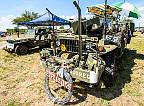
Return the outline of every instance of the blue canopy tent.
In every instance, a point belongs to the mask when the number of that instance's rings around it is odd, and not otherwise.
[[[49,11],[38,18],[28,22],[20,22],[16,24],[20,25],[33,26],[47,26],[52,25],[53,26],[66,25],[70,25],[70,21],[68,21],[53,14],[47,9]]]

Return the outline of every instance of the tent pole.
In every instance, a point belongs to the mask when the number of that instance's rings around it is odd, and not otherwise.
[[[104,29],[103,40],[105,39],[106,33],[106,25],[107,13],[107,0],[105,0],[105,12],[104,16],[105,14],[104,19]]]
[[[54,15],[47,7],[46,9],[52,16],[52,20],[53,22],[54,16]],[[53,23],[53,34],[54,32],[54,22],[51,23]]]
[[[54,15],[52,13],[52,21],[54,19]],[[53,22],[53,34],[54,32],[54,20]]]
[[[17,35],[19,39],[19,25],[17,25]]]

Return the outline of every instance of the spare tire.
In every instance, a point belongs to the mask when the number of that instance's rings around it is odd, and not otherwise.
[[[53,103],[61,105],[63,105],[69,102],[71,98],[72,94],[72,89],[67,89],[64,87],[60,85],[60,86],[55,82],[57,81],[53,81],[53,80],[50,75],[51,74],[47,74],[45,77],[45,87],[46,93],[50,100],[54,102]],[[63,71],[63,77],[59,77],[61,76],[58,77],[69,83],[69,85],[70,83],[72,88],[73,84],[72,78],[69,73],[64,70]],[[56,75],[57,73],[50,71],[49,72],[49,73],[53,73],[52,77],[55,79],[56,79],[58,78],[54,78],[54,74]],[[60,70],[60,68],[57,69]]]

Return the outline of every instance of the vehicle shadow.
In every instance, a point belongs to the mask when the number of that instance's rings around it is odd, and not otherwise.
[[[39,52],[41,51],[40,48],[35,48],[30,50],[29,50],[28,54],[40,53]]]
[[[70,102],[70,105],[74,105],[82,102],[86,100],[87,96],[87,95],[91,95],[97,97],[97,98],[101,98],[105,100],[111,100],[115,98],[120,96],[122,94],[122,90],[124,87],[126,83],[130,83],[131,81],[131,74],[133,73],[132,70],[132,69],[136,63],[135,64],[134,59],[137,59],[144,60],[144,55],[142,54],[137,54],[137,51],[135,50],[131,50],[125,49],[124,53],[121,59],[117,61],[117,69],[115,83],[113,87],[109,88],[103,88],[93,87],[91,88],[87,85],[80,83],[79,86],[80,86],[84,89],[76,88],[78,87],[74,88],[74,91],[76,91],[76,93],[74,93],[74,97],[78,99],[76,100],[78,101]]]

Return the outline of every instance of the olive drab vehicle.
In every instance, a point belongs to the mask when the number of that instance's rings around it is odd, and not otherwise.
[[[120,11],[113,8],[108,5],[103,5],[99,7],[88,7],[88,11],[94,14],[94,18],[87,20],[81,20],[81,10],[76,1],[73,1],[74,4],[78,11],[78,21],[72,22],[71,26],[73,27],[73,33],[61,33],[55,34],[57,35],[52,34],[51,39],[51,48],[44,48],[40,53],[41,58],[41,62],[45,68],[46,72],[45,81],[45,86],[46,92],[50,100],[57,104],[61,104],[62,105],[68,103],[70,100],[73,92],[74,84],[77,80],[88,83],[92,86],[96,86],[102,81],[106,88],[113,86],[115,73],[116,65],[115,66],[116,59],[120,58],[127,43],[127,30],[123,25],[118,23],[119,21],[119,15],[113,15],[114,12],[117,13]],[[110,26],[105,24],[108,20],[112,20],[112,25]],[[105,19],[104,24],[100,21]],[[103,10],[106,8],[107,12]]]
[[[25,37],[21,38],[13,39],[9,39],[7,40],[7,44],[5,50],[9,52],[10,52],[10,51],[15,53],[19,55],[24,55],[28,53],[29,51],[30,50],[35,48],[38,47],[41,49],[45,47],[48,47],[50,44],[50,39],[48,39],[48,34],[46,30],[46,28],[39,28],[38,30],[37,28],[37,32],[35,29],[28,29],[27,33],[26,33]]]

